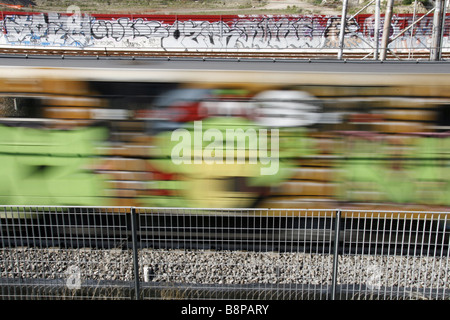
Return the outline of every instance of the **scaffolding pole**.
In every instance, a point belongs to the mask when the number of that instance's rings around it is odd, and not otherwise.
[[[375,5],[375,28],[374,33],[375,45],[374,56],[374,60],[378,60],[379,52],[379,38],[380,18],[380,0],[376,0]]]
[[[341,19],[340,32],[339,36],[340,36],[339,48],[338,55],[338,59],[341,60],[343,55],[344,43],[345,30],[346,24],[346,20],[347,10],[348,0],[344,0],[343,3],[342,14]]]
[[[444,3],[442,18],[442,23],[440,39],[440,43],[439,60],[443,59],[442,58],[443,44],[445,30],[445,26],[447,10],[449,4],[449,0],[445,0]]]
[[[383,30],[381,49],[381,56],[380,60],[382,61],[386,60],[390,32],[391,22],[393,12],[393,8],[394,0],[388,0],[387,5]]]
[[[433,21],[432,40],[431,48],[430,53],[430,61],[439,61],[440,57],[442,33],[442,29],[443,27],[442,22],[443,16],[442,16],[444,9],[443,4],[444,6],[444,0],[435,0],[435,8]]]

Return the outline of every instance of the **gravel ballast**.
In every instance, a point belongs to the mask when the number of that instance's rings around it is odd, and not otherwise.
[[[231,284],[283,284],[332,285],[333,256],[328,254],[283,253],[269,252],[225,251],[198,250],[192,251],[180,250],[142,249],[139,254],[140,280],[145,282],[224,285]],[[65,249],[4,248],[0,250],[0,278],[67,279],[75,273],[83,284],[83,280],[111,280],[130,281],[134,280],[133,263],[132,250]],[[362,285],[373,287],[396,287],[450,289],[450,266],[448,257],[346,255],[339,255],[337,284]]]

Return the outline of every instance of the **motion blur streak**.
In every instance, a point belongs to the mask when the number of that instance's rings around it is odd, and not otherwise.
[[[90,72],[78,68],[3,68],[0,74],[0,204],[29,205],[105,205],[191,207],[347,208],[420,210],[431,207],[437,210],[447,210],[450,205],[450,74],[423,74],[325,73],[281,71],[185,70],[103,69]],[[211,162],[208,157],[219,157],[214,152],[206,153],[201,149],[214,142],[212,150],[226,150],[224,141],[201,140],[200,150],[191,143],[185,153],[194,160],[175,164],[171,156],[176,141],[170,139],[176,129],[192,130],[195,121],[201,121],[203,134],[210,128],[221,132],[231,129],[242,132],[271,132],[276,129],[279,137],[278,170],[274,175],[261,175],[262,163],[249,161]],[[237,137],[233,157],[244,155],[248,160],[253,150],[243,134]]]

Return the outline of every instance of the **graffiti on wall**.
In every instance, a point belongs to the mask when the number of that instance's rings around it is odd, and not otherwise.
[[[177,19],[172,16],[142,16],[136,17],[130,16],[116,17],[104,15],[100,16],[83,14],[37,13],[39,14],[10,13],[3,16],[0,44],[50,46],[105,47],[120,47],[182,49],[234,49],[238,48],[261,49],[318,49],[339,47],[340,17],[311,15],[297,16],[231,16],[214,18],[208,17],[204,19],[188,17]],[[375,23],[374,15],[361,15],[348,20],[345,32],[345,48],[369,49],[374,47]],[[422,19],[412,30],[406,32],[390,44],[390,48],[405,49],[410,47],[419,48],[429,47],[431,40],[433,16]],[[391,39],[413,23],[413,15],[395,15],[392,22]],[[448,35],[444,34],[444,46],[448,40]],[[383,21],[380,22],[380,37],[383,26]]]

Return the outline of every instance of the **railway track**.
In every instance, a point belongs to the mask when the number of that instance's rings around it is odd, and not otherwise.
[[[337,60],[337,50],[317,51],[312,52],[302,51],[208,51],[174,51],[152,50],[131,50],[108,48],[30,48],[17,47],[16,48],[9,47],[7,48],[0,48],[0,55],[12,55],[28,57],[33,56],[58,56],[63,58],[72,56],[91,57],[113,57],[146,58],[163,58],[167,59],[174,58],[188,58],[205,59],[209,58],[230,59],[270,59],[274,60],[299,59],[318,59]],[[397,52],[389,51],[386,58],[388,60],[429,60],[430,54],[428,51],[412,52]],[[367,60],[373,60],[374,52],[343,52],[342,59]],[[450,59],[450,52],[446,52],[442,53],[442,60]]]

